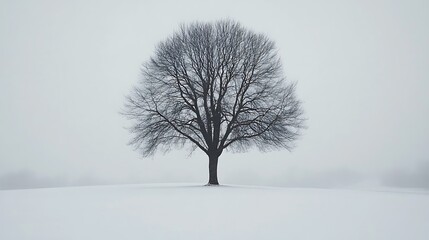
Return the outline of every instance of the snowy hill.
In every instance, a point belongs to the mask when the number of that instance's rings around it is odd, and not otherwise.
[[[330,239],[378,239],[409,239],[418,240],[429,239],[429,193],[384,192],[349,190],[251,187],[233,186],[205,187],[193,184],[163,184],[161,185],[129,185],[13,190],[0,190],[0,240],[47,239],[89,239],[93,240],[126,239]]]

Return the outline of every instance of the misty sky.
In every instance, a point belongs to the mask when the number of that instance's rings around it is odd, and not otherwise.
[[[198,150],[191,155],[187,149],[158,154],[151,158],[141,158],[127,143],[131,136],[125,128],[130,123],[119,113],[131,88],[138,82],[140,66],[153,54],[155,45],[178,29],[179,24],[195,21],[211,21],[228,18],[238,21],[245,27],[263,33],[276,42],[288,80],[297,82],[297,95],[302,100],[308,127],[292,152],[286,150],[261,153],[253,149],[246,153],[224,153],[219,160],[219,182],[227,184],[254,184],[281,186],[325,187],[378,186],[429,188],[429,1],[131,1],[11,1],[0,0],[0,189],[96,184],[163,182],[207,182],[208,158]]]

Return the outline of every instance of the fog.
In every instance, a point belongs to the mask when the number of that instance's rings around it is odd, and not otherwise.
[[[254,148],[245,153],[224,153],[219,160],[219,180],[221,184],[245,184],[296,187],[392,187],[429,188],[429,90],[429,15],[429,3],[425,1],[199,1],[16,1],[1,0],[0,8],[0,189],[106,184],[166,182],[206,182],[208,177],[208,158],[198,150],[191,154],[187,149],[177,149],[165,154],[160,152],[151,158],[143,158],[127,144],[131,136],[125,128],[131,124],[119,114],[125,102],[125,97],[137,82],[141,64],[148,60],[153,53],[155,45],[177,30],[180,24],[195,21],[211,21],[228,18],[238,21],[245,27],[265,34],[276,42],[288,80],[297,82],[297,97],[302,100],[308,127],[292,151],[259,152]]]

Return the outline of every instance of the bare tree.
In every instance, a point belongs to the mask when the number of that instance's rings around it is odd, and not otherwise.
[[[142,67],[142,78],[138,85],[128,97],[124,114],[134,122],[130,129],[134,138],[129,142],[145,156],[152,155],[159,148],[166,152],[173,146],[183,147],[186,143],[190,143],[194,151],[197,147],[209,156],[209,185],[218,185],[217,171],[218,159],[225,149],[244,151],[253,146],[263,150],[283,148],[290,150],[303,125],[301,104],[294,95],[295,85],[286,81],[282,71],[281,62],[274,43],[265,36],[245,29],[239,23],[232,21],[219,21],[214,23],[195,23],[181,26],[180,30],[164,41],[158,44],[153,57]]]

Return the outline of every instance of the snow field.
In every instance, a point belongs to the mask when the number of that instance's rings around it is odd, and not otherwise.
[[[51,239],[100,239],[104,240],[115,239],[330,239],[355,239],[400,240],[404,239],[423,240],[429,239],[429,193],[361,191],[357,190],[228,186],[204,186],[193,184],[154,184],[150,185],[124,185],[16,190],[0,190],[0,240]]]

